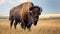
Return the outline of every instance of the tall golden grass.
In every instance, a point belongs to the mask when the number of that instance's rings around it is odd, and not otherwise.
[[[32,31],[28,31],[26,28],[25,32],[22,28],[21,30],[19,23],[17,26],[17,30],[16,28],[15,30],[13,26],[11,30],[10,29],[10,21],[5,21],[7,20],[3,21],[0,21],[0,34],[60,34],[60,20],[39,20],[37,26],[32,25],[31,30]]]

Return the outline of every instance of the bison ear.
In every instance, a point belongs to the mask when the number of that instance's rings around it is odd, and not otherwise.
[[[42,7],[40,7],[40,12],[42,12]]]
[[[40,15],[42,11],[42,8],[40,6],[39,13]]]
[[[33,7],[30,7],[29,10],[32,11],[33,9]]]

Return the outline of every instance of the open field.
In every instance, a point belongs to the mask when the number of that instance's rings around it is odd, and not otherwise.
[[[7,21],[0,21],[0,34],[60,34],[60,20],[39,20],[37,26],[32,25],[31,31],[28,31],[26,28],[25,32],[22,28],[21,30],[19,23],[17,26],[17,29],[15,30],[13,26],[11,30],[10,31],[9,22],[10,21],[5,20]]]

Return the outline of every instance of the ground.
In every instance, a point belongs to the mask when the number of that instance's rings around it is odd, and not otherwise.
[[[13,26],[11,30],[10,29],[10,21],[5,21],[7,20],[3,21],[0,21],[0,34],[60,34],[60,20],[39,20],[37,26],[32,25],[31,30],[32,31],[28,31],[26,28],[25,32],[22,28],[21,30],[19,23],[17,26],[17,30],[16,28],[15,30]]]

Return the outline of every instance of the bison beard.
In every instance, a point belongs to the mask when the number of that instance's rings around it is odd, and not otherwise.
[[[37,23],[37,22],[39,18],[39,17],[38,15],[34,21],[34,24],[36,27]]]

